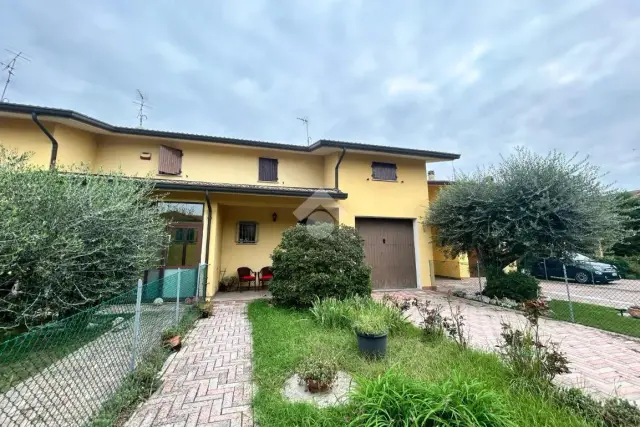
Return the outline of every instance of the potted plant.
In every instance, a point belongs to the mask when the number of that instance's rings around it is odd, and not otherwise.
[[[225,292],[230,291],[235,287],[237,287],[238,283],[238,277],[236,276],[223,276],[219,282],[218,289],[220,291]]]
[[[630,315],[631,316],[635,318],[640,318],[640,306],[635,305],[628,308],[627,311]]]
[[[357,336],[358,346],[360,353],[366,356],[373,357],[383,357],[386,355],[387,339],[389,328],[385,319],[382,315],[373,312],[371,313],[363,313],[354,321],[354,329]]]
[[[309,357],[303,360],[297,367],[296,372],[301,382],[305,384],[310,393],[324,392],[330,389],[336,378],[338,368],[336,363],[332,358],[319,357]]]
[[[202,301],[197,304],[197,307],[200,312],[200,318],[208,318],[212,311],[212,302],[210,301]]]
[[[177,327],[166,328],[162,333],[162,338],[163,346],[169,348],[174,351],[178,351],[181,347],[181,339],[180,332]]]

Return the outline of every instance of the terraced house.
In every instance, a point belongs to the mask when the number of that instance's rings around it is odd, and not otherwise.
[[[168,274],[174,269],[208,264],[207,296],[213,295],[222,276],[235,274],[238,267],[246,266],[256,271],[270,264],[270,254],[280,240],[283,230],[300,222],[335,221],[358,228],[364,240],[367,260],[372,266],[372,284],[374,288],[430,288],[436,274],[454,277],[464,277],[470,275],[464,263],[440,265],[436,261],[443,259],[443,251],[432,242],[432,230],[420,222],[429,201],[444,182],[428,180],[426,163],[456,160],[459,154],[328,140],[321,140],[306,146],[115,126],[73,111],[17,104],[0,103],[0,143],[7,148],[33,152],[32,161],[39,166],[65,168],[80,164],[86,165],[91,173],[107,173],[118,170],[131,177],[151,177],[158,191],[166,192],[166,210],[173,220],[172,232],[173,242],[164,257],[164,268],[147,272],[147,280]]]

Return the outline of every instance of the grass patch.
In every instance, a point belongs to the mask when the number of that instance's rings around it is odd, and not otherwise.
[[[468,382],[482,384],[508,409],[510,421],[516,425],[529,427],[542,426],[576,427],[593,425],[568,410],[552,403],[548,397],[512,387],[509,373],[497,356],[472,350],[460,350],[452,341],[442,340],[426,343],[420,339],[422,333],[416,328],[404,328],[389,338],[387,358],[373,361],[359,356],[354,332],[344,329],[327,329],[315,322],[309,312],[273,307],[267,301],[253,301],[249,307],[249,317],[252,323],[254,362],[254,379],[257,385],[257,392],[253,400],[255,417],[262,427],[299,426],[341,426],[354,421],[359,414],[357,406],[353,405],[321,409],[308,404],[287,402],[282,396],[281,390],[286,380],[302,360],[320,344],[334,355],[339,367],[364,382],[374,380],[391,370],[395,373],[421,383],[442,384],[454,376]]]
[[[138,364],[135,370],[126,377],[114,395],[106,402],[102,406],[100,410],[92,419],[88,427],[107,427],[124,425],[133,413],[139,404],[149,398],[160,386],[162,382],[158,375],[165,361],[171,352],[167,349],[160,347],[156,347],[149,352]],[[194,325],[196,320],[200,317],[200,311],[194,308],[185,311],[175,331],[183,338]],[[162,331],[156,331],[160,335]]]
[[[89,316],[75,316],[43,326],[18,336],[0,342],[0,393],[3,393],[22,381],[36,374],[57,361],[99,337],[111,329],[113,320],[118,317],[123,317],[125,322],[132,317],[132,312],[122,314],[93,314]]]
[[[575,322],[580,324],[635,337],[640,337],[640,319],[620,316],[619,312],[614,308],[578,302],[573,302],[573,306]],[[571,319],[568,301],[556,300],[549,301],[549,306],[552,312],[551,317],[558,320],[570,321]]]

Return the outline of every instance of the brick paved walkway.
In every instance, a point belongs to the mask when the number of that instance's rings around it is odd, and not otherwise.
[[[173,426],[244,427],[253,425],[251,407],[252,392],[251,373],[251,333],[250,324],[246,314],[246,302],[232,301],[214,302],[214,315],[208,319],[200,320],[188,336],[181,350],[166,363],[163,375],[164,382],[162,387],[136,411],[126,425],[131,427],[144,426]]]
[[[559,343],[561,350],[565,352],[570,362],[571,373],[560,377],[559,382],[588,390],[593,394],[611,396],[616,395],[640,403],[640,340],[629,338],[580,325],[546,319],[541,320],[541,333]],[[500,321],[505,320],[514,325],[525,324],[523,316],[517,312],[468,300],[453,298],[454,304],[461,307],[470,336],[471,344],[477,348],[493,351],[499,339],[501,330]],[[429,299],[434,303],[446,305],[446,299],[443,294],[431,291],[397,291],[391,293],[400,298],[412,298]],[[416,313],[411,313],[411,318],[415,323],[419,321]]]

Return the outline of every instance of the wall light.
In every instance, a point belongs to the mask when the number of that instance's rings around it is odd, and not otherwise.
[[[272,213],[272,218],[273,222],[276,222],[277,220],[277,213],[275,212]]]

